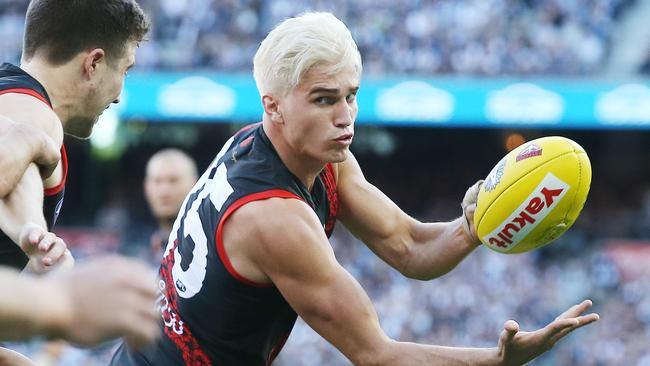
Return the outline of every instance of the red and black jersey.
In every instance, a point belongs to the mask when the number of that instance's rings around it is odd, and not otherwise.
[[[329,236],[334,228],[338,204],[333,168],[329,163],[319,175],[310,191],[286,168],[259,123],[247,127],[228,140],[216,158],[186,198],[172,230],[162,262],[159,281],[163,336],[153,347],[141,352],[135,352],[122,345],[114,357],[112,365],[187,365],[198,366],[207,365],[224,366],[269,365],[280,351],[298,317],[276,287],[271,284],[257,283],[242,276],[233,268],[224,249],[221,230],[225,221],[239,208],[250,202],[273,197],[302,200],[312,208],[322,223],[324,232]],[[291,222],[287,221],[287,230],[291,229]]]
[[[51,102],[45,89],[39,82],[17,66],[6,63],[0,65],[0,95],[10,93],[16,93],[29,95],[38,99],[52,109]],[[67,158],[64,146],[61,146],[61,155],[63,171],[63,177],[61,181],[57,186],[44,191],[44,200],[43,211],[49,231],[55,224],[63,203],[64,193],[64,189],[67,173]],[[23,269],[28,261],[27,257],[18,246],[7,236],[0,231],[0,265],[12,267],[18,269]]]

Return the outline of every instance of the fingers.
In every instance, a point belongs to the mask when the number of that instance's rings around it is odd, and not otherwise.
[[[566,311],[557,317],[556,320],[567,318],[574,318],[578,316],[583,313],[593,305],[592,301],[590,300],[584,300],[584,301],[571,307]]]
[[[44,271],[56,265],[65,263],[65,267],[71,267],[74,263],[72,256],[64,241],[53,233],[49,232],[35,224],[30,223],[25,225],[21,231],[20,238],[20,247],[30,258],[33,263],[32,269],[38,272]]]
[[[121,295],[124,296],[125,306],[121,308],[120,312],[123,316],[123,322],[122,332],[128,345],[136,349],[140,349],[155,340],[158,336],[160,332],[159,326],[160,314],[155,307],[155,298],[158,293],[156,287],[156,278],[148,267],[141,263],[133,261],[125,262],[119,263],[122,268],[122,273],[127,274],[128,282],[120,286]]]
[[[563,328],[558,328],[559,330],[549,338],[551,346],[570,333],[574,330],[582,327],[592,323],[599,320],[599,315],[595,313],[594,313],[576,318],[560,320],[563,322],[566,322],[566,326]],[[572,320],[574,321],[567,321]]]
[[[28,254],[33,252],[36,246],[41,240],[46,231],[40,226],[30,222],[24,225],[21,229],[19,236],[19,246],[24,252]]]
[[[67,251],[67,247],[63,240],[53,235],[50,236],[54,237],[47,242],[48,243],[43,244],[43,240],[39,245],[39,250],[46,253],[42,260],[43,264],[48,267],[58,263],[63,258]]]
[[[130,330],[127,331],[124,337],[127,344],[132,348],[136,350],[141,349],[154,341],[160,334],[160,329],[156,320],[154,323],[147,320],[141,320],[134,323],[139,325],[137,326],[132,326]]]
[[[151,297],[135,293],[131,293],[128,303],[120,312],[123,322],[121,332],[129,345],[134,348],[138,349],[152,342],[159,336],[160,330],[159,325],[160,313],[157,312]]]
[[[483,180],[479,180],[469,188],[466,192],[462,202],[461,205],[464,209],[469,206],[476,203],[479,191],[481,186],[483,182]]]
[[[38,227],[33,227],[29,233],[29,243],[33,245],[37,245],[42,239],[46,233],[42,228]]]
[[[591,300],[586,300],[573,306],[556,318],[557,319],[547,326],[547,330],[550,332],[549,339],[550,344],[553,345],[562,338],[564,337],[574,330],[592,323],[599,320],[599,315],[595,313],[584,315],[579,315],[590,308],[593,304]]]

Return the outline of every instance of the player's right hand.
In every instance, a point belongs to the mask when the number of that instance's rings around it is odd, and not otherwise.
[[[149,268],[140,262],[122,257],[109,256],[91,260],[80,264],[70,271],[49,276],[47,281],[53,281],[50,285],[62,292],[66,301],[65,312],[60,312],[50,327],[52,336],[64,339],[83,346],[91,346],[123,335],[130,347],[139,348],[153,341],[159,334],[158,322],[161,316],[155,310],[156,283],[154,274]]]
[[[566,311],[545,327],[541,329],[531,332],[519,331],[519,325],[511,319],[504,324],[504,329],[501,334],[498,345],[498,356],[500,365],[509,366],[515,366],[523,365],[545,352],[549,350],[562,338],[574,330],[582,327],[598,320],[599,318],[598,314],[594,313],[586,315],[580,315],[592,306],[591,300],[586,300],[581,303],[573,306]]]
[[[35,273],[42,273],[50,271],[53,269],[70,269],[74,264],[74,259],[68,249],[66,244],[61,238],[37,225],[33,223],[26,223],[21,230],[19,238],[19,245],[25,254],[29,257],[28,268]]]
[[[463,211],[463,220],[464,218],[463,226],[466,232],[471,239],[475,242],[480,243],[477,235],[475,226],[474,221],[474,213],[476,209],[477,200],[480,189],[484,181],[480,180],[474,184],[467,190],[461,203],[461,207]]]

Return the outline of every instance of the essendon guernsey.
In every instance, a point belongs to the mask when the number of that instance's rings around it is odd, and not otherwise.
[[[226,366],[269,365],[280,351],[296,320],[296,314],[274,286],[252,282],[238,274],[231,265],[221,240],[221,226],[235,210],[249,202],[274,197],[299,199],[310,205],[319,218],[328,237],[333,230],[338,204],[335,181],[331,164],[324,168],[310,192],[283,164],[259,123],[245,128],[228,140],[211,165],[202,176],[186,199],[176,220],[165,251],[160,270],[159,288],[161,292],[158,305],[161,312],[161,326],[164,334],[152,347],[140,352],[135,352],[122,345],[114,357],[111,365],[185,365],[200,366],[205,365]]]

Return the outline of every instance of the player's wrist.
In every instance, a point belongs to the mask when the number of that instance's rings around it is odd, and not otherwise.
[[[472,223],[468,218],[464,211],[462,216],[456,220],[461,227],[462,234],[465,242],[472,246],[477,247],[481,245],[481,242],[474,232],[471,227]]]

